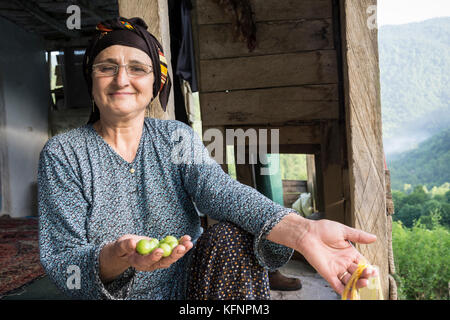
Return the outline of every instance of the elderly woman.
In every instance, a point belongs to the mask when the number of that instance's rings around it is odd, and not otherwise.
[[[279,205],[247,186],[229,177],[209,155],[201,140],[190,127],[179,121],[145,118],[145,109],[157,95],[165,109],[170,88],[170,81],[162,48],[141,19],[116,18],[99,24],[95,35],[85,53],[84,71],[93,102],[93,110],[89,124],[49,139],[41,153],[38,172],[41,262],[48,275],[65,294],[76,299],[270,299],[267,270],[277,269],[289,260],[294,249],[300,252],[338,293],[342,292],[362,256],[347,242],[372,243],[376,236],[327,220],[306,220],[292,210]],[[182,240],[169,257],[163,257],[161,248],[146,255],[136,253],[136,243],[143,238],[161,238],[171,234]],[[195,205],[202,212],[221,222],[203,231]],[[372,271],[366,269],[357,286],[365,286]],[[199,154],[202,161],[193,161]],[[78,276],[74,286],[70,282]]]

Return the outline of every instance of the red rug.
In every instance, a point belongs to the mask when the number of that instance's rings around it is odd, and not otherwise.
[[[35,218],[11,218],[2,216],[0,219],[0,296],[4,295],[5,293],[18,288],[31,281],[44,275],[45,272],[40,263],[39,256],[38,233],[38,220]]]

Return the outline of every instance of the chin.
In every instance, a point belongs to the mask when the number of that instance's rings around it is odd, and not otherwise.
[[[145,112],[146,106],[143,107],[139,106],[132,106],[128,107],[120,106],[116,106],[108,108],[109,112],[119,116],[127,116],[133,113],[138,113]]]

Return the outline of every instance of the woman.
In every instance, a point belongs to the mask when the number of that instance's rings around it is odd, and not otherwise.
[[[338,293],[342,293],[361,256],[346,240],[364,243],[375,242],[375,236],[327,220],[310,221],[270,200],[253,189],[230,178],[210,156],[199,138],[190,127],[178,121],[145,118],[145,111],[149,103],[159,95],[162,107],[166,107],[170,86],[163,50],[157,40],[146,31],[147,27],[141,19],[118,18],[98,24],[98,31],[86,51],[84,63],[85,76],[93,99],[93,110],[89,123],[82,127],[51,138],[41,152],[38,175],[41,262],[47,273],[62,291],[73,298],[96,299],[269,299],[267,271],[278,268],[288,261],[294,249],[300,251]],[[160,238],[170,234],[182,239],[169,257],[162,257],[162,249],[157,249],[145,257],[136,253],[136,244],[141,238]],[[199,210],[224,223],[218,224],[202,233],[195,204]],[[358,285],[365,286],[372,271],[366,269]],[[75,285],[69,283],[76,277]]]

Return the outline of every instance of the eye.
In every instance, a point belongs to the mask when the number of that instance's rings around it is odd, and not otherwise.
[[[148,66],[144,65],[137,64],[133,64],[128,66],[130,72],[138,74],[146,74],[150,72],[150,68]]]
[[[101,65],[97,67],[100,72],[114,72],[116,68],[116,66],[112,65]]]

